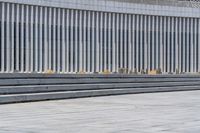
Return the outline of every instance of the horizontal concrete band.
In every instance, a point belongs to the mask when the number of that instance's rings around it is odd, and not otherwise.
[[[56,74],[48,74],[50,75],[42,74],[0,74],[0,104],[8,103],[23,102],[33,101],[50,100],[70,98],[76,98],[96,96],[115,95],[122,94],[143,93],[156,92],[175,91],[196,90],[200,89],[200,75],[121,75],[117,74],[111,75],[90,75]]]
[[[143,88],[162,87],[170,87],[189,86],[187,87],[194,86],[200,86],[200,82],[192,82],[186,81],[188,82],[169,82],[151,83],[124,83],[112,84],[114,83],[106,84],[88,84],[82,85],[78,84],[72,85],[45,85],[27,86],[22,86],[16,87],[10,86],[0,87],[0,95],[5,94],[21,94],[35,93],[52,92],[71,91],[93,90],[110,89],[118,89],[122,88],[126,89],[129,88],[133,89],[138,88]]]
[[[199,82],[200,80],[200,78],[160,78],[162,79],[156,78],[112,78],[108,79],[98,78],[91,79],[93,78],[73,79],[57,79],[49,78],[47,79],[0,79],[0,88],[6,86],[25,86],[44,85],[79,85],[98,84],[109,84],[128,83],[151,83],[170,82]]]
[[[170,6],[171,5],[168,1],[164,4],[169,3],[169,5],[156,5],[142,4],[126,2],[120,1],[122,2],[116,1],[112,1],[104,0],[98,1],[92,0],[86,1],[88,0],[75,0],[77,1],[71,0],[33,0],[35,1],[29,0],[0,0],[0,1],[4,2],[17,3],[22,4],[35,5],[49,7],[67,8],[71,9],[88,10],[106,12],[126,13],[133,14],[144,14],[153,15],[172,16],[191,17],[200,17],[198,13],[200,12],[199,8],[184,7],[180,7]]]
[[[78,98],[91,97],[102,96],[117,95],[130,94],[149,93],[163,92],[182,91],[190,91],[199,90],[199,86],[192,86],[190,87],[168,87],[150,88],[146,88],[140,89],[142,88],[130,89],[132,88],[124,89],[118,89],[106,90],[108,89],[102,90],[83,91],[73,92],[74,91],[66,92],[56,92],[46,93],[42,93],[26,94],[16,95],[0,96],[0,104],[16,103],[21,102],[28,102],[37,101],[52,100],[65,99]]]

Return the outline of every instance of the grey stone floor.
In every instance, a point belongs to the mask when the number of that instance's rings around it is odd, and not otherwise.
[[[66,100],[27,103],[4,105],[0,105],[0,133],[155,133],[159,132],[168,133],[200,133],[200,91],[195,91],[191,92],[180,92],[164,93],[148,94],[128,95],[118,96],[102,97],[78,99]]]

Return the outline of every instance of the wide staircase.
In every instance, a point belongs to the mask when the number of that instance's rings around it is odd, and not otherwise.
[[[57,74],[0,74],[0,104],[37,101],[50,100],[64,99],[77,98],[89,97],[100,96],[119,95],[126,94],[149,93],[159,92],[182,91],[187,91],[200,90],[200,75],[120,75],[116,74],[112,75],[101,75],[99,74],[95,75]]]

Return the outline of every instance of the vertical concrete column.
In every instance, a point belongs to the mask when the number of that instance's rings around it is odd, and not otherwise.
[[[187,37],[186,46],[186,72],[187,72],[191,71],[189,70],[190,64],[190,60],[189,56],[190,52],[190,47],[189,49],[190,45],[189,47],[190,43],[190,18],[187,18],[187,26],[186,24],[187,28],[186,32],[187,36],[186,39]]]
[[[171,66],[171,59],[170,61],[171,57],[171,53],[170,55],[171,49],[171,44],[170,39],[171,33],[170,35],[171,31],[170,29],[171,25],[171,17],[167,17],[168,21],[166,22],[168,22],[167,33],[167,41],[168,39],[167,44],[167,60],[168,58],[167,63],[167,72],[171,72],[171,68],[170,70]]]
[[[48,53],[49,55],[48,50],[49,41],[47,37],[48,36],[47,32],[48,28],[47,18],[48,20],[47,16],[48,18],[47,14],[48,10],[47,12],[47,7],[45,7],[44,10],[44,39],[43,43],[44,41],[43,47],[44,45],[43,55],[44,53],[44,62],[43,60],[44,66],[44,72],[48,70],[49,69],[48,58]]]
[[[167,27],[166,29],[167,23],[167,19],[165,16],[163,20],[164,22],[164,26],[163,24],[164,28],[163,26],[163,33],[164,31],[163,36],[163,41],[164,39],[163,46],[163,63],[164,61],[163,66],[163,72],[165,72],[166,74],[167,70],[167,58],[166,60],[167,54],[167,47],[166,49],[167,44],[166,39],[167,41]]]
[[[74,67],[73,72],[78,72],[78,31],[79,33],[78,29],[78,25],[79,27],[78,22],[79,18],[78,17],[78,10],[74,10],[74,16],[75,14],[74,23],[74,29],[73,27],[74,31],[74,36],[75,34],[74,38],[73,42],[74,40],[74,45],[73,43],[74,47],[73,54],[74,58],[73,56],[74,60]],[[91,61],[90,63],[92,63]]]
[[[107,51],[108,47],[107,42],[108,37],[106,36],[108,36],[107,31],[108,27],[107,14],[108,13],[104,13],[104,37],[103,46],[104,54],[103,52],[104,59],[103,57],[104,65],[103,71],[107,70]]]
[[[53,53],[53,63],[52,61],[53,65],[53,71],[56,72],[56,46],[57,48],[56,43],[56,16],[57,18],[56,12],[56,8],[53,8],[53,51],[52,49]]]
[[[185,48],[186,40],[186,20],[187,19],[183,18],[183,40],[182,38],[183,44],[183,55],[182,53],[183,57],[182,55],[183,59],[183,64],[182,62],[183,66],[183,72],[186,72],[186,46]]]
[[[160,37],[159,32],[159,24],[160,26],[159,20],[159,16],[156,16],[156,28],[155,33],[156,31],[156,37],[154,38],[156,38],[155,42],[155,46],[156,52],[155,50],[156,55],[155,66],[156,64],[155,69],[158,69],[160,67],[159,63],[160,65],[159,60],[159,51],[160,53],[159,49],[160,45],[159,41]]]
[[[136,15],[136,68],[138,72],[139,69],[139,15]]]
[[[118,70],[120,65],[118,64],[120,63],[119,60],[119,50],[120,44],[119,39],[120,39],[119,35],[120,31],[120,19],[119,18],[120,16],[117,12],[116,17],[116,69],[117,73],[119,70]]]
[[[151,24],[151,20],[152,16],[148,16],[148,71],[152,70],[151,65],[152,67],[151,63],[152,63],[151,59],[152,61],[151,56],[151,48],[152,50],[151,43],[151,26],[152,28]]]
[[[131,68],[132,62],[132,58],[131,54],[132,50],[131,39],[132,36],[131,31],[132,30],[131,26],[132,18],[131,20],[131,15],[128,15],[128,70],[132,70],[132,66]]]
[[[144,38],[143,29],[144,25],[142,24],[144,23],[143,18],[145,16],[141,15],[140,16],[140,28],[139,29],[140,33],[139,31],[140,36],[139,39],[140,39],[139,43],[140,41],[139,45],[140,53],[139,57],[140,59],[139,63],[140,61],[140,66],[138,70],[141,72],[141,71],[144,67],[143,61],[144,63],[144,55],[143,57],[144,51],[144,42],[143,38],[144,40],[143,36]]]
[[[200,19],[198,19],[198,30],[197,28],[198,32],[198,72],[200,72]]]
[[[75,23],[74,18],[75,20],[74,14],[74,10],[70,10],[70,28],[69,26],[70,30],[69,33],[71,38],[70,39],[70,51],[69,49],[70,53],[70,73],[73,73],[74,71],[73,66],[74,68],[74,21]]]
[[[47,50],[49,54],[48,57],[48,69],[51,70],[52,70],[52,8],[49,8],[48,11],[49,13],[47,14],[49,14],[47,19],[48,23],[47,21],[48,25],[48,30],[49,28],[48,33],[48,40],[49,38],[48,43],[48,50]]]
[[[135,19],[135,15],[132,15],[132,45],[131,43],[132,47],[132,56],[131,54],[132,58],[131,56],[132,64],[132,69],[131,67],[132,71],[136,68],[135,65],[135,59],[136,61],[135,52],[136,47],[135,38],[135,29],[136,31],[135,23],[136,25]]]
[[[182,50],[183,46],[182,39],[182,29],[183,31],[182,26],[183,22],[183,18],[179,18],[179,71],[182,72],[183,65],[182,64],[182,58],[183,60],[182,55],[183,51]]]
[[[193,53],[192,53],[194,57],[194,68],[193,72],[197,72],[197,28],[198,30],[197,23],[197,18],[195,18],[194,21],[194,44]]]
[[[39,49],[39,35],[38,34],[39,30],[38,32],[39,28],[39,10],[37,5],[35,8],[35,29],[34,27],[35,33],[35,38],[34,36],[35,44],[34,42],[35,48],[35,54],[34,58],[35,58],[34,62],[35,66],[35,71],[38,72],[39,70],[39,65],[38,61],[39,55],[38,56],[39,51],[38,53]]]
[[[117,59],[116,55],[117,51],[116,50],[116,36],[115,38],[116,34],[116,15],[114,12],[112,15],[112,50],[111,48],[112,52],[112,72],[116,72],[117,71],[116,62],[116,57]]]
[[[154,45],[155,43],[154,48],[155,52],[154,56],[155,54],[154,60],[155,64],[154,62],[155,66],[155,70],[157,70],[159,67],[159,46],[160,48],[159,43],[159,38],[160,40],[159,33],[159,16],[155,16],[155,22],[154,20],[155,25],[154,29],[155,27],[154,32],[155,30],[154,36]]]
[[[175,38],[173,37],[175,36],[174,31],[175,31],[174,28],[175,27],[174,22],[174,17],[172,17],[171,22],[171,42],[170,40],[171,45],[170,52],[171,50],[170,54],[171,52],[170,56],[171,54],[171,60],[170,58],[171,62],[171,72],[174,72],[175,68],[174,70],[175,63],[174,65],[175,61],[175,56],[173,55],[175,55],[174,51],[175,49],[174,44],[175,46],[174,41]]]
[[[66,22],[66,16],[65,18],[66,10],[64,9],[62,9],[62,30],[61,28],[62,32],[62,46],[61,50],[62,54],[62,65],[61,63],[62,70],[61,70],[63,73],[66,72],[66,58],[65,54],[66,50],[66,39],[65,41],[66,37],[65,32],[66,34],[65,30],[66,26],[65,24],[66,24],[65,20]]]
[[[25,72],[30,72],[29,67],[30,69],[30,62],[29,64],[30,58],[29,59],[30,55],[30,34],[29,21],[30,23],[29,18],[30,13],[29,10],[30,6],[26,5],[26,23],[25,21],[26,27],[26,32],[25,37],[26,41],[25,44]]]
[[[19,48],[19,44],[20,46],[19,41],[19,36],[20,38],[19,31],[20,31],[19,26],[20,20],[19,22],[20,16],[20,8],[19,10],[20,6],[18,3],[16,6],[16,34],[17,32],[16,37],[16,45],[15,43],[16,47],[16,52],[15,57],[16,55],[15,59],[16,57],[16,69],[19,73],[20,68],[19,64],[20,64],[19,60],[20,61],[19,57],[20,59],[19,53],[20,55],[19,51],[20,53]],[[3,39],[2,37],[1,39]]]
[[[66,21],[65,19],[66,25],[66,30],[65,28],[66,35],[65,33],[66,37],[66,54],[65,52],[66,60],[66,72],[69,73],[70,71],[70,62],[69,60],[70,56],[70,51],[69,53],[70,47],[70,40],[69,42],[70,37],[69,39],[70,27],[69,29],[70,22],[69,17],[70,19],[70,13],[68,9],[66,11]]]
[[[96,47],[95,51],[96,55],[95,62],[96,66],[95,70],[96,72],[100,72],[100,41],[99,43],[100,37],[100,18],[99,20],[100,16],[100,13],[98,12],[97,11],[95,17],[96,15],[96,23],[95,21],[96,25],[96,39],[95,43]]]
[[[120,53],[120,68],[123,68],[123,14],[120,14],[120,48],[119,51],[120,49],[119,55]]]
[[[179,43],[178,36],[179,38],[178,34],[179,30],[177,29],[179,28],[178,25],[178,17],[176,17],[175,20],[175,72],[177,68],[178,70],[179,66],[179,51],[180,53],[179,48]]]
[[[148,43],[147,45],[148,42],[147,37],[148,33],[147,30],[148,32],[147,27],[147,17],[149,17],[145,15],[144,18],[144,70],[145,72],[148,66]]]
[[[30,24],[30,50],[29,55],[30,53],[30,59],[29,57],[30,61],[30,72],[33,72],[34,70],[35,65],[34,62],[34,57],[33,56],[35,52],[34,47],[34,40],[33,36],[34,30],[33,31],[34,27],[33,25],[34,23],[34,17],[35,11],[34,10],[34,6],[31,6],[30,8],[31,10],[30,15],[31,13],[30,17],[31,15]]]
[[[87,33],[86,29],[87,30],[86,26],[87,28],[87,24],[86,21],[87,23],[86,19],[87,13],[85,10],[83,13],[83,59],[82,57],[83,61],[83,70],[82,71],[86,72],[86,31]]]
[[[111,40],[112,42],[111,37],[111,13],[108,13],[108,26],[107,30],[108,34],[107,43],[108,41],[107,48],[107,58],[108,62],[107,60],[108,64],[107,63],[108,66],[107,67],[110,72],[111,72]]]
[[[43,33],[42,35],[43,31],[43,7],[40,7],[40,20],[39,23],[40,27],[39,31],[40,29],[39,34],[39,72],[41,73],[42,72],[43,64],[43,56],[42,58],[43,52]]]
[[[192,17],[191,19],[190,24],[190,43],[188,44],[192,45],[188,47],[190,47],[190,51],[189,54],[190,52],[189,57],[190,57],[189,60],[190,60],[189,63],[190,67],[189,72],[194,72],[194,65],[195,67],[194,60],[194,28],[193,30],[194,26],[194,22]]]
[[[96,46],[95,41],[96,39],[95,34],[96,36],[95,25],[95,20],[96,22],[95,18],[96,14],[95,16],[95,12],[92,12],[92,32],[91,30],[92,35],[90,36],[92,36],[91,41],[92,45],[91,43],[91,50],[92,48],[91,53],[91,72],[94,73],[95,71],[95,57],[96,55],[95,50]]]
[[[124,53],[123,51],[123,56],[124,68],[128,69],[126,68],[128,68],[127,63],[127,59],[128,55],[127,52],[128,54],[127,47],[128,44],[127,43],[127,38],[128,34],[127,36],[127,31],[128,29],[127,28],[128,24],[127,26],[128,22],[127,17],[128,17],[126,13],[124,16],[124,28],[123,29],[124,33],[123,33],[124,35],[123,39],[124,37],[123,43]]]
[[[79,67],[79,72],[83,71],[83,52],[84,54],[83,47],[84,42],[83,39],[83,11],[79,11],[79,34],[78,32],[79,36],[79,43],[78,41],[79,49],[79,55],[78,60],[79,58],[79,65],[78,63]]]
[[[160,47],[160,56],[159,54],[160,58],[160,68],[163,73],[164,71],[164,61],[163,56],[164,58],[163,54],[164,56],[164,46],[163,33],[164,28],[163,25],[163,17],[160,17],[160,28],[159,26],[160,30],[159,28],[160,34],[160,45],[159,43]]]
[[[13,45],[16,45],[14,41],[14,30],[15,26],[14,28],[15,14],[15,4],[11,4],[11,31],[10,38],[11,42],[10,51],[10,61],[11,59],[10,64],[10,72],[14,72],[15,62],[15,54],[14,56],[15,52],[13,51],[16,51],[16,47]]]
[[[174,44],[175,40],[175,34],[176,36],[175,31],[175,19],[173,16],[172,18],[171,25],[172,23],[171,27],[172,31],[171,29],[171,58],[172,56],[171,61],[171,72],[175,72],[175,63],[176,59],[174,58],[176,58],[175,53],[175,42]]]
[[[61,62],[60,64],[61,60],[61,55],[60,57],[61,53],[61,33],[60,35],[61,31],[61,27],[60,29],[61,25],[61,9],[58,9],[57,15],[58,13],[57,20],[57,30],[56,28],[57,32],[57,44],[56,42],[57,47],[56,56],[57,56],[57,60],[56,65],[57,63],[57,69],[56,69],[59,74],[61,71]]]
[[[155,47],[156,46],[155,41],[155,33],[156,29],[155,24],[155,16],[152,16],[152,39],[151,37],[152,41],[152,68],[154,71],[156,66],[155,65],[155,58],[156,54]]]
[[[11,47],[10,32],[10,27],[11,29],[10,24],[10,20],[11,22],[10,17],[10,3],[7,3],[6,6],[7,6],[6,19],[6,51],[5,49],[6,53],[6,62],[5,60],[6,64],[6,72],[10,72],[10,67],[11,69],[10,65],[11,67],[10,53],[11,55],[10,51],[11,53]]]
[[[91,66],[90,68],[91,60],[91,13],[92,12],[88,11],[88,32],[87,30],[88,34],[87,47],[88,45],[87,50],[88,50],[87,55],[87,72],[91,72]]]
[[[24,59],[24,25],[25,27],[24,22],[24,12],[25,10],[24,5],[21,5],[21,36],[20,34],[21,40],[21,45],[20,43],[21,47],[21,60],[20,58],[21,66],[21,72],[24,72],[24,62],[25,64]]]
[[[29,56],[30,50],[30,41],[29,36],[30,38],[29,27],[29,17],[30,13],[29,10],[30,6],[26,5],[26,20],[25,25],[26,23],[26,36],[25,51],[25,66],[26,64],[25,68],[25,72],[30,72],[29,68],[30,66],[28,65],[30,65],[29,63],[30,59],[29,58],[30,54]]]
[[[103,18],[103,14],[101,11],[100,16],[100,44],[99,42],[100,48],[100,72],[103,72],[104,67],[103,66],[103,52],[104,54],[103,50],[104,52],[103,47],[103,35],[104,37],[103,32],[103,22],[104,24]]]
[[[5,20],[5,3],[2,3],[1,12],[2,12],[1,21],[1,28],[2,26],[1,31],[1,54],[0,52],[1,56],[1,72],[5,72],[5,28],[2,27],[5,27],[5,22],[4,24]]]

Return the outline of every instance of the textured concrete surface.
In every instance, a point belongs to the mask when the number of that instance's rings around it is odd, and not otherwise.
[[[53,101],[30,103],[13,104],[5,105],[0,105],[0,133],[121,133],[155,133],[159,132],[170,133],[200,133],[200,91],[194,91],[192,92],[180,92],[162,93],[148,94],[128,95],[118,96],[102,97],[78,99],[66,100]]]

